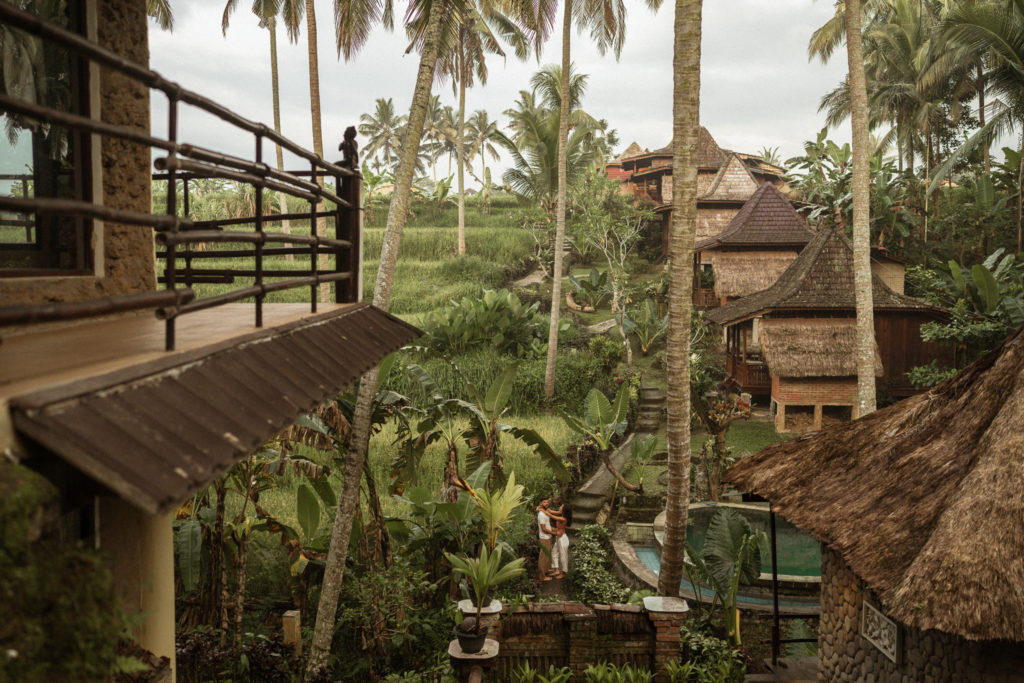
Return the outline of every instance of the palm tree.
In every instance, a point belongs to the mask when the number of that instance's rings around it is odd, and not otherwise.
[[[458,96],[458,121],[455,127],[456,135],[457,185],[458,203],[457,254],[465,254],[465,135],[466,89],[473,86],[474,79],[485,85],[488,73],[486,62],[487,53],[506,57],[500,45],[504,42],[511,46],[519,60],[527,57],[531,40],[527,36],[527,31],[533,34],[535,46],[540,47],[535,38],[543,33],[534,24],[535,19],[523,3],[507,2],[482,2],[478,4],[468,0],[452,0],[441,41],[440,73],[442,77],[451,77],[453,88]],[[421,34],[419,22],[410,22],[409,32],[414,44],[418,43]]]
[[[429,102],[426,120],[424,126],[424,140],[431,167],[432,181],[437,182],[436,167],[437,160],[444,151],[443,141],[445,134],[445,127],[444,108],[440,102],[440,96],[432,95]]]
[[[406,121],[406,116],[396,115],[392,98],[377,98],[374,114],[361,114],[358,132],[368,138],[363,148],[364,157],[379,157],[385,169],[393,172],[398,159],[398,145],[400,138],[400,132]]]
[[[495,121],[490,120],[485,110],[477,110],[467,123],[467,131],[470,145],[467,154],[467,160],[471,161],[478,155],[481,163],[481,173],[480,178],[485,205],[487,201],[488,191],[487,167],[486,162],[488,153],[495,162],[501,158],[496,143],[498,144],[500,132]]]
[[[545,396],[551,398],[554,394],[554,387],[563,269],[563,255],[565,236],[567,197],[567,154],[569,123],[569,88],[571,64],[571,31],[574,19],[578,30],[588,30],[602,55],[610,48],[616,57],[620,55],[625,36],[625,23],[626,9],[622,0],[563,0],[563,12],[560,99],[561,104],[559,121],[557,178],[558,182],[551,313],[549,329],[548,348],[545,376]],[[660,4],[661,0],[647,0],[648,7],[655,10]]]
[[[670,247],[669,329],[667,343],[667,401],[668,477],[665,532],[657,592],[662,595],[678,596],[684,567],[690,475],[690,331],[692,307],[693,253],[696,232],[697,150],[699,131],[700,50],[702,0],[676,0],[674,25],[673,150],[673,206]]]
[[[1024,72],[1024,0],[1009,0],[998,3],[961,3],[951,11],[943,25],[947,39],[954,41],[974,53],[984,55],[989,67],[983,77],[990,89],[1009,106],[995,115],[958,150],[946,162],[937,172],[929,190],[934,189],[956,161],[972,151],[979,144],[987,144],[996,135],[1019,128],[1024,129],[1024,88],[1021,77]],[[1024,206],[1024,159],[1023,154],[1018,172],[1017,223],[1017,250],[1024,248],[1022,211]]]
[[[325,667],[334,633],[336,613],[354,514],[360,498],[360,485],[370,432],[372,404],[377,390],[377,368],[373,368],[361,378],[354,411],[351,453],[347,459],[324,572],[324,578],[307,668],[308,675],[319,674]],[[388,309],[400,241],[407,216],[416,155],[428,108],[431,88],[438,60],[440,37],[445,11],[445,2],[432,2],[425,10],[428,14],[418,71],[404,138],[401,145],[395,183],[390,203],[372,304],[384,310]],[[336,4],[336,28],[339,23]],[[343,49],[339,35],[339,50]]]
[[[274,128],[276,134],[281,135],[281,120],[276,24],[278,15],[282,14],[290,42],[298,42],[298,25],[305,7],[300,0],[255,0],[252,6],[253,13],[259,20],[261,28],[265,28],[269,31],[271,76]],[[227,0],[222,17],[222,33],[226,35],[231,15],[237,7],[239,0]],[[275,143],[276,164],[279,171],[284,171],[283,154],[280,144]],[[279,192],[280,213],[287,214],[287,199],[285,193]],[[286,234],[290,234],[290,220],[282,219],[282,231]],[[288,254],[285,260],[293,260],[293,255]]]
[[[853,158],[852,165],[854,279],[856,307],[857,365],[858,389],[858,418],[873,412],[876,405],[874,367],[875,345],[873,314],[872,276],[870,262],[870,219],[869,166],[870,148],[867,92],[860,22],[861,16],[860,0],[846,0],[845,17],[850,90]]]
[[[531,80],[533,91],[529,93],[522,91],[519,103],[522,108],[504,112],[512,119],[513,138],[498,134],[498,142],[512,154],[512,167],[504,173],[503,182],[518,194],[535,199],[546,212],[554,214],[557,209],[558,189],[558,133],[560,121],[560,71],[556,65],[550,65],[535,74]],[[591,168],[600,160],[600,147],[594,139],[599,123],[579,107],[579,102],[585,92],[587,76],[573,73],[571,77],[570,98],[570,122],[573,131],[568,140],[566,173],[569,178],[574,178]]]
[[[173,30],[173,13],[171,9],[169,0],[147,0],[147,15],[156,20],[161,29],[170,31]]]

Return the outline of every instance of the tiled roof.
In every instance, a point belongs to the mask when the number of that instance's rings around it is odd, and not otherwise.
[[[694,247],[699,250],[721,246],[756,246],[771,245],[804,246],[814,237],[814,233],[781,192],[772,183],[766,182],[759,187],[725,229],[716,236],[703,240]]]
[[[758,182],[747,167],[739,157],[730,152],[725,155],[727,159],[720,168],[708,190],[697,198],[702,201],[734,201],[743,202],[751,197],[758,187]]]
[[[767,311],[797,311],[850,312],[856,309],[854,286],[852,244],[838,227],[823,227],[792,264],[771,287],[731,302],[708,313],[708,319],[725,326]],[[874,274],[872,274],[874,310],[913,310],[940,313],[942,309],[893,291]]]

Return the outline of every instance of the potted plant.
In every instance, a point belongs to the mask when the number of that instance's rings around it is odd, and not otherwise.
[[[490,589],[499,584],[520,575],[525,572],[524,559],[519,557],[502,566],[502,552],[500,548],[493,552],[489,551],[486,545],[482,545],[479,558],[461,557],[446,553],[446,557],[452,565],[454,571],[465,576],[471,588],[476,609],[475,617],[466,617],[454,630],[463,651],[469,654],[478,652],[482,647],[486,638],[487,628],[481,625],[481,611],[486,602]]]
[[[503,488],[490,493],[484,488],[474,488],[464,480],[460,479],[458,485],[472,498],[484,521],[487,535],[486,540],[481,546],[478,557],[459,556],[446,552],[445,554],[455,573],[463,575],[470,586],[476,617],[466,617],[454,630],[464,652],[471,654],[479,651],[483,646],[487,630],[481,623],[481,615],[492,587],[525,573],[524,558],[518,557],[502,565],[504,544],[499,544],[499,533],[513,512],[523,501],[522,495],[524,487],[515,483],[514,471]],[[470,478],[475,481],[486,481],[490,463],[485,463]]]

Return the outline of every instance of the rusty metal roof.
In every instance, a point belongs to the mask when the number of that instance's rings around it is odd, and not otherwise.
[[[15,429],[138,507],[154,514],[166,513],[326,399],[334,397],[388,354],[422,334],[417,328],[365,303],[341,309],[337,315],[313,317],[249,335],[235,344],[222,344],[184,356],[177,355],[96,377],[12,398],[9,405]]]

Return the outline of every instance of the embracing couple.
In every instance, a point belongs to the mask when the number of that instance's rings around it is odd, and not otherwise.
[[[545,581],[564,578],[567,574],[568,566],[568,550],[569,542],[566,530],[571,518],[571,512],[558,497],[553,503],[548,499],[542,500],[536,509],[537,513],[538,532],[541,548],[538,564],[538,580]]]

